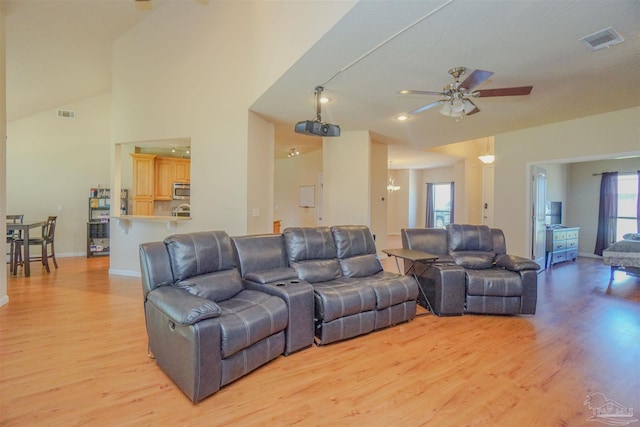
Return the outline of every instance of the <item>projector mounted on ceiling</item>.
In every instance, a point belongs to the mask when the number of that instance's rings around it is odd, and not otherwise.
[[[340,129],[339,125],[331,124],[322,122],[321,115],[321,108],[320,97],[324,87],[318,86],[315,89],[315,96],[316,116],[314,120],[309,120],[298,122],[295,126],[295,132],[309,135],[327,137],[335,137],[340,136]]]

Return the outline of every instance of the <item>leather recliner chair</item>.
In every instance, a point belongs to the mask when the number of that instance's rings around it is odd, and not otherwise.
[[[422,251],[438,256],[438,260],[432,264],[420,266],[417,276],[421,287],[424,291],[435,314],[443,316],[467,313],[498,314],[535,314],[537,297],[537,270],[541,267],[533,261],[506,253],[506,241],[502,231],[485,226],[450,224],[446,229],[401,229],[403,248]]]
[[[288,325],[288,312],[286,302],[281,298],[246,286],[235,266],[234,255],[229,236],[223,231],[211,231],[168,236],[164,241],[141,244],[139,248],[147,332],[149,341],[149,350],[158,364],[186,395],[195,403],[215,392],[225,385],[239,378],[283,353],[285,349],[285,330]]]
[[[471,225],[449,224],[446,228],[449,251],[456,265],[462,266],[465,270],[465,312],[470,313],[503,314],[535,314],[537,298],[537,271],[541,268],[536,262],[517,256],[507,255],[505,238],[502,230],[480,225]]]

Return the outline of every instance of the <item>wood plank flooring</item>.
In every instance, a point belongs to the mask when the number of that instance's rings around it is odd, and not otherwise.
[[[556,265],[539,276],[538,313],[534,316],[510,317],[501,316],[419,317],[411,322],[347,341],[308,349],[276,359],[194,406],[148,357],[140,281],[135,278],[108,275],[108,258],[60,258],[60,268],[47,274],[34,264],[31,278],[8,276],[9,303],[0,309],[0,425],[7,426],[364,426],[595,426],[604,424],[586,421],[593,413],[583,404],[588,394],[599,392],[624,406],[633,408],[640,419],[640,279],[617,272],[609,287],[609,268],[590,258]],[[384,260],[385,268],[396,272],[395,263]]]

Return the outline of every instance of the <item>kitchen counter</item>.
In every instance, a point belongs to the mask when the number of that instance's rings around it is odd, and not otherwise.
[[[123,230],[127,233],[128,231],[135,222],[157,222],[159,223],[166,222],[167,229],[172,232],[175,232],[177,227],[178,223],[189,221],[193,218],[189,217],[179,216],[157,216],[135,215],[121,215],[112,217]]]

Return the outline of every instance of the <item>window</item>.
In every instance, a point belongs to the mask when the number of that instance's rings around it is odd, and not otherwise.
[[[617,187],[618,191],[617,206],[616,233],[616,240],[621,240],[623,235],[629,233],[634,233],[638,232],[637,225],[638,188],[638,174],[620,174],[618,177]]]
[[[426,213],[427,211],[426,224],[426,228],[444,228],[449,224],[453,222],[453,207],[454,183],[435,184],[431,183],[427,184],[427,202]]]

